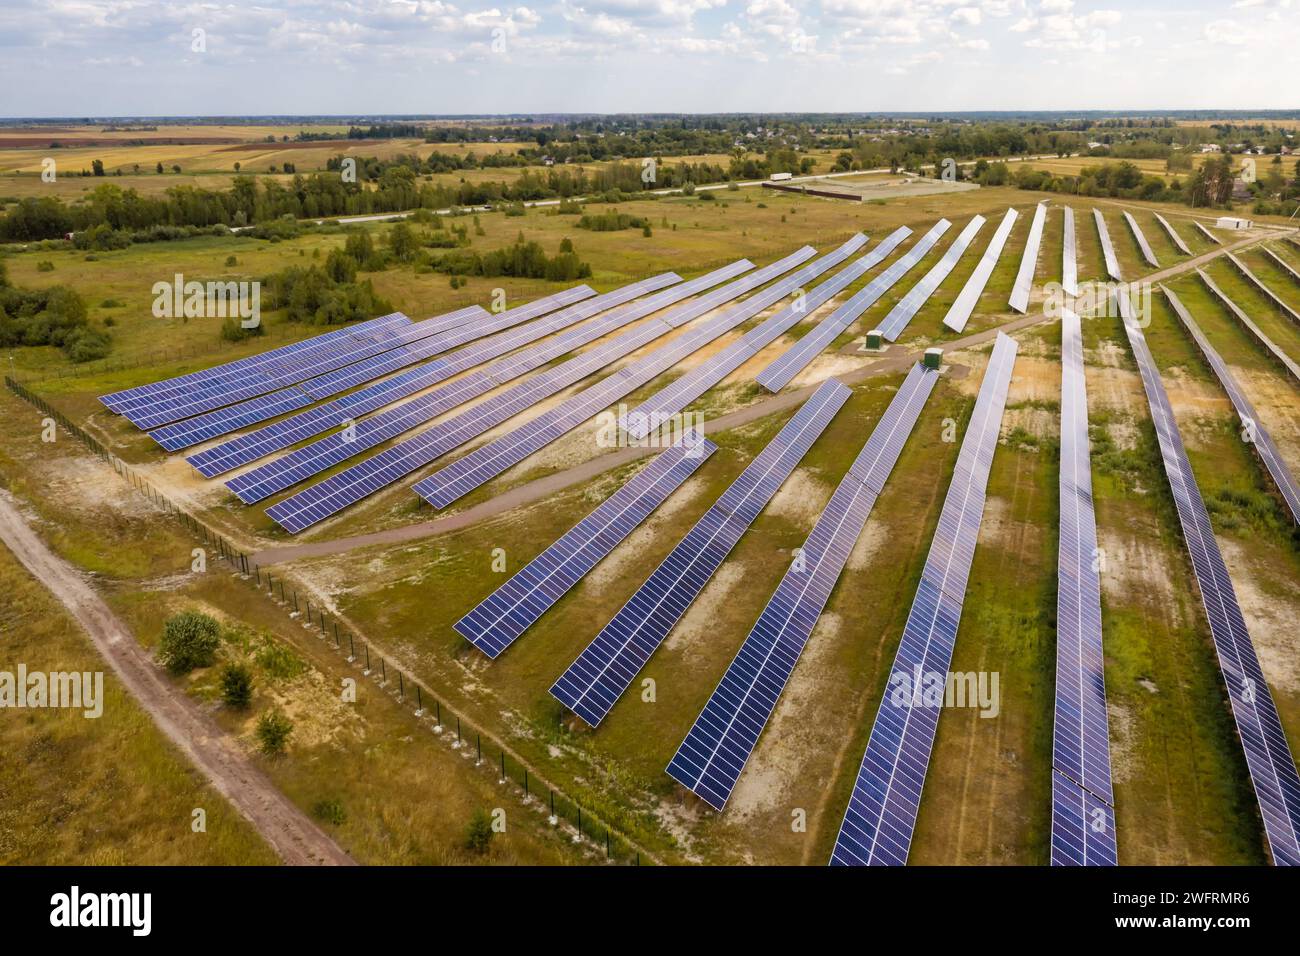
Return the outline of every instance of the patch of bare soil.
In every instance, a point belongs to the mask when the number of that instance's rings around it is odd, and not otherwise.
[[[1263,593],[1260,576],[1267,573],[1240,543],[1219,536],[1218,541],[1266,679],[1270,685],[1288,694],[1300,694],[1300,637],[1295,624],[1300,620],[1300,602],[1293,589],[1284,589],[1289,597],[1276,593]]]
[[[664,646],[667,651],[688,650],[699,642],[709,639],[723,607],[745,576],[745,568],[741,562],[729,559],[721,566],[666,639]]]
[[[677,514],[684,508],[689,506],[702,492],[704,483],[698,476],[690,479],[675,492],[637,529],[589,572],[586,579],[589,586],[602,588],[613,583],[629,568],[641,561],[644,551],[652,541],[672,525]]]

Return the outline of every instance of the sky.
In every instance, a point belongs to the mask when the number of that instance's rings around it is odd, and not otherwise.
[[[0,116],[302,115],[665,112],[893,111],[1145,109],[1283,109],[1300,107],[1300,86],[1286,69],[1298,54],[1300,0],[1124,0],[655,0],[533,0],[517,5],[469,0],[293,0],[278,3],[133,0],[0,0]]]

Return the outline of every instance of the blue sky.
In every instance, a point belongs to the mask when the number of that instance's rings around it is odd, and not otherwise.
[[[1108,0],[723,0],[532,0],[516,5],[468,0],[293,0],[272,4],[238,0],[164,3],[153,0],[4,0],[0,7],[0,116],[555,112],[1211,108],[1288,108],[1300,106],[1300,85],[1286,68],[1295,59],[1300,25],[1300,0]]]

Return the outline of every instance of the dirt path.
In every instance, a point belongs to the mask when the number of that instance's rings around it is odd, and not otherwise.
[[[168,683],[142,646],[75,569],[50,551],[21,516],[7,494],[0,492],[0,538],[20,562],[68,608],[136,701],[199,771],[258,831],[285,863],[295,865],[356,865],[350,857],[293,804],[247,758],[238,747],[189,697]]]

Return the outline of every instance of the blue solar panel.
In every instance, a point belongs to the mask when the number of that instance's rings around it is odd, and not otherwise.
[[[1095,562],[1097,541],[1090,469],[1087,402],[1080,317],[1067,308],[1062,315],[1062,388],[1059,490],[1060,504],[1056,676],[1053,761],[1052,865],[1114,865],[1117,851],[1103,660],[1100,582]]]
[[[475,450],[417,483],[414,490],[435,507],[443,507],[493,478],[587,420],[612,403],[649,382],[704,345],[762,311],[802,285],[801,284],[845,257],[837,251],[798,271],[681,336],[605,380],[576,395],[505,436]],[[809,246],[722,290],[746,291],[780,275],[814,252]],[[736,290],[743,282],[748,288]]]
[[[672,330],[664,319],[655,318],[512,388],[280,502],[267,513],[292,532],[306,528],[469,441],[559,391]],[[360,422],[351,443],[328,438],[227,483],[241,495],[266,497],[268,484],[287,487],[324,468],[336,462],[357,454],[366,422]],[[644,306],[648,310],[661,308],[666,298],[695,293],[753,267],[746,259],[660,293],[642,302],[623,307],[608,322],[624,322]],[[672,315],[701,314],[715,303],[712,293],[673,309]],[[403,431],[416,423],[394,422],[387,413],[368,421],[386,420],[375,427]],[[398,415],[423,398],[391,411]],[[311,461],[300,460],[300,452],[314,455]],[[439,390],[439,401],[448,400],[446,390]],[[456,389],[462,382],[451,382],[447,389]],[[487,381],[493,378],[486,369],[482,374]],[[242,483],[256,479],[257,486]],[[282,462],[289,470],[278,469]],[[454,398],[454,405],[465,399]]]
[[[1079,292],[1077,279],[1078,273],[1076,232],[1074,212],[1072,207],[1063,207],[1062,285],[1065,294],[1071,296],[1078,296]]]
[[[593,726],[598,725],[712,577],[763,507],[769,502],[851,394],[848,388],[833,379],[824,383],[689,532],[616,615],[552,686],[550,693]]]
[[[878,495],[939,374],[916,365],[910,373],[822,513],[802,549],[801,560],[790,567],[667,768],[669,775],[717,809],[722,810],[779,698],[835,586]]]
[[[1241,741],[1274,865],[1300,865],[1300,778],[1268,684],[1264,676],[1186,453],[1163,383],[1127,295],[1115,293],[1130,344],[1141,375],[1184,540],[1195,573],[1239,737]]]
[[[805,316],[851,284],[884,259],[912,231],[907,227],[899,227],[869,253],[809,291],[801,302],[791,304],[665,387],[627,414],[621,425],[633,439],[642,439],[658,429],[662,424],[802,320]],[[853,241],[866,239],[859,234]]]
[[[984,504],[986,487],[1017,349],[1015,340],[999,333],[962,447],[887,685],[895,690],[887,692],[878,712],[830,862],[842,865],[884,864],[901,865],[906,862],[939,716],[939,707],[922,695],[897,694],[897,687],[919,687],[933,675],[948,675]]]
[[[1100,243],[1102,247],[1105,264],[1108,276],[1115,281],[1123,281],[1118,261],[1116,257],[1105,219],[1100,210],[1092,209]]]
[[[839,335],[925,256],[951,225],[948,220],[942,219],[905,253],[878,276],[821,322],[757,376],[756,381],[769,391],[777,392],[787,384]]]
[[[1136,242],[1145,261],[1154,268],[1159,268],[1159,263],[1148,241],[1136,220],[1126,209],[1122,214]]]
[[[948,276],[986,221],[983,216],[976,215],[961,232],[937,263],[906,293],[877,326],[884,338],[894,342],[920,309]]]
[[[1225,252],[1226,258],[1237,270],[1257,291],[1271,302],[1275,308],[1293,323],[1300,323],[1300,314],[1282,299],[1253,273],[1246,264],[1231,252]]]
[[[1192,252],[1187,246],[1185,242],[1168,221],[1160,214],[1154,212],[1154,215],[1180,253],[1188,256],[1192,255]]]
[[[943,319],[943,324],[957,332],[963,331],[1003,251],[1007,239],[1018,216],[1016,209],[1008,209],[980,260]]]
[[[657,456],[647,467],[455,624],[455,629],[489,657],[496,658],[610,552],[715,451],[717,446],[692,432],[685,440]]]
[[[1046,203],[1039,203],[1036,207],[1019,270],[1009,300],[1010,308],[1023,314],[1027,311],[1032,283],[1046,218]]]
[[[1198,268],[1196,272],[1204,284],[1221,303],[1251,334],[1264,349],[1296,379],[1300,381],[1300,366],[1269,337],[1239,306],[1224,293],[1204,271]]]

